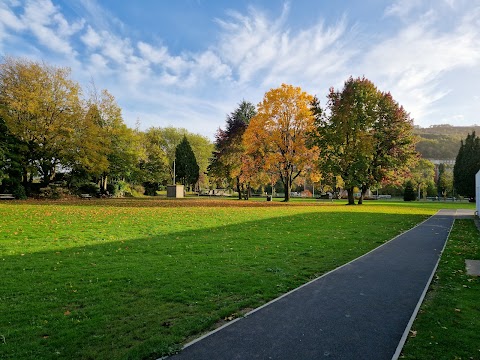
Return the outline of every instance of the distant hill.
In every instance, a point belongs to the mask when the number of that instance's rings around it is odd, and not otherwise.
[[[423,158],[429,159],[450,160],[454,160],[456,157],[461,144],[461,140],[465,139],[469,133],[475,131],[477,135],[480,135],[480,126],[475,125],[471,126],[455,126],[446,124],[444,125],[435,125],[425,128],[415,127],[414,132],[419,138],[416,148]]]

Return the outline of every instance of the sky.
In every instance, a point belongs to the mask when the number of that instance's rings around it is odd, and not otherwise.
[[[442,124],[462,126],[480,124],[480,0],[338,0],[253,0],[249,1],[207,0],[144,0],[130,1],[106,0],[0,0],[0,56],[21,57],[71,69],[73,79],[79,82],[86,93],[93,82],[96,89],[106,89],[115,96],[127,125],[145,130],[151,127],[180,127],[213,139],[218,127],[224,128],[226,116],[244,99],[258,105],[266,92],[284,83],[297,86],[320,99],[323,106],[330,87],[341,90],[347,78],[365,76],[382,91],[387,91],[410,113],[415,125],[426,127]]]

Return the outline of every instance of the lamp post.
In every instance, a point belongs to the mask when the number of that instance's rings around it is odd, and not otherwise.
[[[176,183],[175,179],[176,177],[176,172],[175,174],[176,170],[175,165],[175,159],[173,162],[173,185],[177,184]]]

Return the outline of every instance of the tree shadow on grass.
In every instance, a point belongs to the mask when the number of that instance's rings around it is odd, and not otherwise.
[[[94,359],[107,358],[155,358],[174,351],[188,338],[210,329],[221,319],[235,317],[242,308],[254,308],[302,284],[367,252],[424,219],[421,215],[402,215],[365,212],[351,213],[333,211],[328,213],[310,213],[251,221],[237,224],[165,234],[161,233],[142,238],[107,242],[100,244],[5,256],[1,259],[2,275],[0,334],[6,338],[0,346],[0,356],[5,359],[60,358]]]

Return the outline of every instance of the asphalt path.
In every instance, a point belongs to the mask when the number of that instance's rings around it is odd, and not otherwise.
[[[434,273],[454,221],[456,210],[442,210],[429,219],[363,256],[251,312],[239,319],[186,345],[180,353],[167,358],[171,360],[290,359],[396,359]]]

